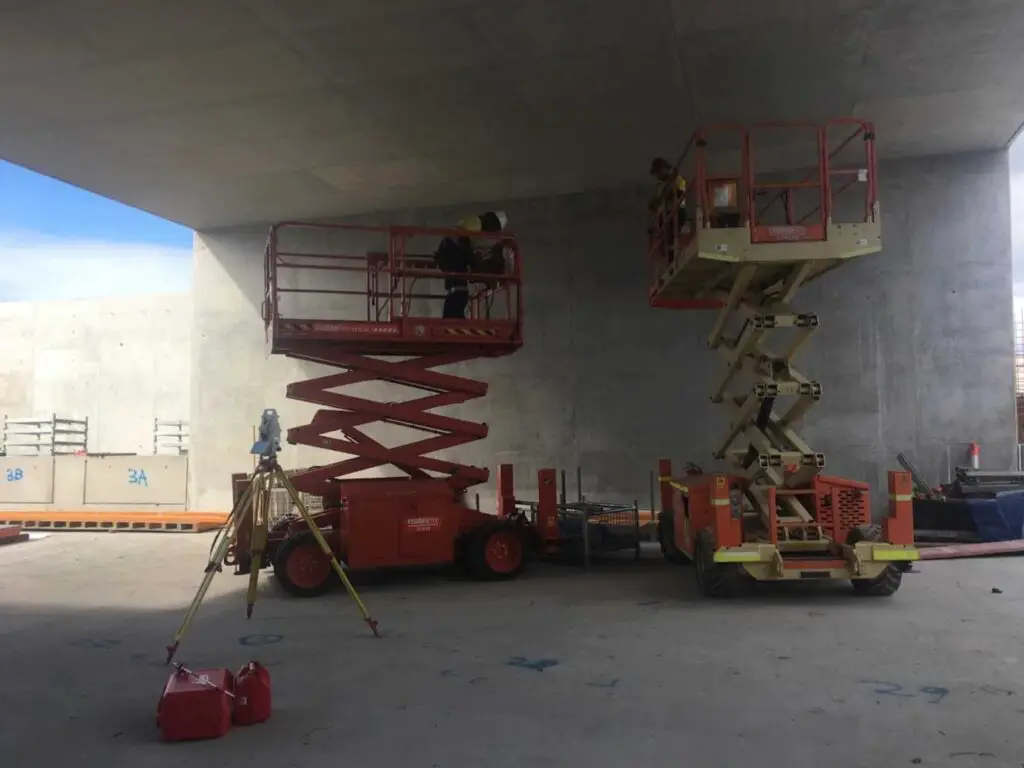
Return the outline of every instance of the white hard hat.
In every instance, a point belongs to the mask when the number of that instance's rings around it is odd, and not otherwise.
[[[504,211],[500,210],[494,212],[499,222],[501,229],[504,230],[507,225],[507,215]]]

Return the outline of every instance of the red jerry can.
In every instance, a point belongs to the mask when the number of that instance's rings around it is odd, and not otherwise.
[[[251,661],[239,670],[235,681],[234,724],[239,725],[247,725],[259,723],[269,719],[271,712],[271,687],[269,671],[257,662]]]
[[[230,671],[226,669],[207,669],[194,671],[179,667],[169,678],[159,701],[157,711],[157,725],[166,741],[177,741],[216,738],[224,735],[230,729],[232,716],[232,704],[231,699],[234,681]]]

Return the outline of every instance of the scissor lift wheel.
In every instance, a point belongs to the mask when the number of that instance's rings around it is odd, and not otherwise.
[[[749,580],[738,565],[718,563],[714,561],[715,544],[710,531],[704,530],[697,537],[695,556],[697,582],[701,593],[708,597],[719,598],[729,598],[738,595]]]
[[[858,594],[866,596],[891,596],[898,591],[902,583],[902,572],[898,566],[890,564],[880,575],[872,579],[852,579],[852,585]],[[882,542],[884,540],[881,528],[875,525],[858,527],[851,531],[846,542],[852,546],[861,541]]]
[[[526,549],[522,531],[514,523],[494,522],[482,526],[468,535],[464,545],[465,563],[470,573],[476,578],[484,580],[502,580],[514,578],[521,572],[525,564]]]
[[[275,577],[285,592],[296,597],[315,597],[321,595],[329,588],[333,573],[330,560],[321,549],[312,531],[307,530],[291,534],[278,548],[272,563]]]

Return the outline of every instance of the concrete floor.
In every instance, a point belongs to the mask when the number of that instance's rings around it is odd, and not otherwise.
[[[540,565],[515,583],[477,584],[434,574],[390,578],[367,585],[362,594],[384,630],[383,640],[371,638],[343,593],[306,601],[285,598],[268,577],[253,620],[244,620],[243,579],[221,574],[178,658],[193,666],[236,666],[254,656],[271,667],[275,713],[267,724],[233,731],[222,740],[181,744],[159,743],[154,723],[156,701],[168,672],[162,656],[201,574],[210,536],[148,534],[65,534],[0,549],[0,764],[14,768],[53,764],[120,766],[273,766],[414,766],[452,768],[467,766],[736,766],[747,760],[770,766],[1022,766],[1024,709],[1024,559],[923,563],[894,599],[857,600],[846,587],[773,588],[732,603],[697,600],[688,571],[651,561],[608,564],[589,573]]]

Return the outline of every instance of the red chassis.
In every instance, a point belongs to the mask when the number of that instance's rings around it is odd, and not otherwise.
[[[458,564],[480,579],[511,579],[522,570],[529,550],[547,554],[558,548],[556,472],[552,468],[538,471],[538,499],[534,516],[528,517],[518,509],[515,497],[512,465],[501,465],[498,475],[497,514],[487,514],[464,504],[464,493],[455,492],[447,481],[433,478],[420,480],[406,478],[357,480],[334,484],[342,491],[333,498],[324,497],[325,512],[312,516],[334,550],[352,570]],[[272,566],[283,587],[294,596],[315,596],[326,590],[331,580],[331,566],[302,519],[291,515],[272,528],[260,567]],[[239,574],[249,573],[252,565],[248,552],[249,531],[244,529],[230,562]],[[233,475],[236,500],[249,482],[246,474]]]

